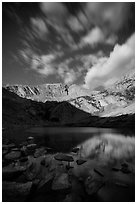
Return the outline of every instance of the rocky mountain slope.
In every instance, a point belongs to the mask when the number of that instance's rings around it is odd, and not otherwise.
[[[20,97],[14,93],[7,90],[7,89],[3,88],[2,93],[2,113],[3,127],[7,126],[8,125],[38,125],[60,125],[72,123],[77,123],[82,121],[90,117],[91,115],[77,108],[66,101],[60,102],[52,101],[48,102],[48,101],[44,103],[30,100],[25,98]]]
[[[31,99],[37,101],[43,102],[50,101],[66,101],[70,99],[70,98],[74,98],[85,95],[90,95],[91,91],[84,88],[80,86],[74,85],[69,86],[61,84],[62,83],[57,83],[55,84],[44,84],[35,86],[21,85],[6,85],[5,88],[11,92],[15,93],[21,97],[24,98]]]
[[[12,85],[8,86],[3,87],[7,90],[14,93],[23,98],[25,98],[40,102],[53,101],[66,101],[71,104],[77,108],[82,110],[93,115],[104,116],[118,116],[118,115],[134,113],[135,109],[135,75],[133,71],[130,71],[130,73],[126,73],[121,79],[108,88],[103,89],[105,90],[99,91],[92,91],[81,86],[75,85],[73,85],[69,86],[58,83],[59,84],[46,84],[35,86]]]

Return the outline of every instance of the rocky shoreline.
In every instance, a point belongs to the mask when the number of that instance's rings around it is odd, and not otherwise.
[[[3,179],[2,188],[3,201],[7,202],[26,201],[56,201],[72,202],[79,201],[77,202],[84,201],[82,202],[91,201],[112,201],[115,197],[115,191],[121,191],[120,198],[123,201],[134,201],[134,168],[126,161],[115,162],[111,161],[109,165],[100,162],[96,159],[89,158],[84,158],[81,154],[79,146],[74,148],[68,153],[61,153],[49,147],[45,147],[39,146],[35,143],[35,139],[32,137],[28,137],[27,140],[17,146],[14,143],[10,143],[7,139],[3,139],[3,147],[2,156],[3,160],[2,177]],[[96,158],[100,150],[102,155],[106,145],[102,143],[99,150],[96,150]],[[127,191],[129,196],[123,196]]]

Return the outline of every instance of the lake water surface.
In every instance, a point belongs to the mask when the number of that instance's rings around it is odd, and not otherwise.
[[[3,138],[7,137],[9,139],[17,144],[21,143],[27,139],[27,137],[32,136],[35,138],[35,142],[40,146],[44,146],[52,148],[56,151],[59,152],[69,153],[75,147],[79,147],[81,156],[83,156],[87,158],[93,157],[93,155],[100,152],[101,151],[103,151],[104,160],[110,160],[110,158],[119,159],[125,159],[133,162],[135,155],[135,136],[131,135],[122,134],[115,130],[109,129],[98,128],[82,127],[72,127],[74,128],[65,127],[61,128],[57,127],[51,127],[47,128],[43,127],[35,127],[33,128],[25,129],[9,130],[11,131],[4,130],[3,134]]]

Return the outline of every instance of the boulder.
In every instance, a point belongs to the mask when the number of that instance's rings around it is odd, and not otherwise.
[[[9,148],[7,149],[15,148],[17,146],[13,143],[5,145],[2,145],[2,148]]]
[[[34,142],[34,137],[28,137],[27,140],[28,145],[29,144],[33,144]]]
[[[31,181],[36,178],[37,174],[37,171],[36,164],[30,161],[29,162],[28,167],[25,173],[24,173],[26,180]]]
[[[22,163],[27,162],[28,161],[28,157],[22,157],[19,161]]]
[[[15,179],[19,176],[25,171],[26,171],[26,166],[15,166],[11,164],[2,168],[2,176],[3,180],[11,180]]]
[[[44,188],[47,184],[53,180],[55,175],[54,172],[52,172],[45,175],[45,178],[44,178],[40,181],[38,185],[38,189]]]
[[[31,136],[27,138],[27,141],[34,140],[34,137],[31,137]]]
[[[2,156],[6,155],[8,153],[8,149],[3,149],[2,152]]]
[[[12,148],[12,151],[20,151],[20,149],[18,148]]]
[[[36,149],[34,155],[35,158],[39,157],[47,153],[47,149],[46,151],[45,147],[41,147],[41,148]]]
[[[5,155],[5,159],[10,160],[15,160],[20,158],[21,156],[21,152],[19,151],[13,151],[9,152],[9,153]]]
[[[28,151],[26,146],[22,146],[20,150],[23,156],[27,156],[28,155]]]
[[[27,146],[29,144],[27,143],[29,142],[25,141],[23,142],[19,145],[20,147]]]
[[[45,147],[46,151],[50,154],[51,153],[56,153],[56,150],[52,148],[48,147]]]
[[[30,192],[32,186],[32,182],[22,183],[11,182],[7,182],[3,181],[2,186],[2,196],[3,202],[21,202],[26,201],[26,199]]]
[[[58,175],[56,175],[53,181],[52,186],[52,190],[64,190],[72,188],[71,187],[71,183],[70,185],[68,174],[64,173]]]
[[[37,144],[30,144],[26,146],[28,155],[30,155],[34,154],[35,150],[36,150]]]
[[[64,198],[63,202],[74,202],[73,199],[73,198],[72,194],[67,194],[69,195],[66,195],[65,200]]]
[[[29,144],[28,146],[27,144],[27,149],[30,150],[35,150],[37,146],[37,144]]]
[[[101,188],[102,188],[105,183],[103,178],[99,177],[96,176],[94,172],[89,176],[87,177],[84,183],[85,184],[85,188],[86,192],[88,195],[92,195],[96,194],[99,190]]]

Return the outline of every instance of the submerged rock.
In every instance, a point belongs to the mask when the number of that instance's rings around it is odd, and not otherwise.
[[[71,183],[70,185],[68,174],[64,173],[61,174],[57,175],[56,175],[53,181],[52,186],[52,190],[65,190],[71,188]]]
[[[74,153],[77,153],[78,152],[80,148],[76,147],[72,149],[73,154]]]
[[[94,168],[94,172],[95,172],[99,175],[103,177],[104,177],[104,175],[101,169],[97,168]]]
[[[73,162],[74,160],[72,156],[60,153],[59,153],[53,157],[57,160],[64,161]]]
[[[124,165],[121,169],[122,172],[126,174],[131,173],[131,171],[129,167],[124,167]]]
[[[116,183],[115,184],[115,185],[126,188],[128,188],[128,185],[124,183],[118,182]]]
[[[128,163],[127,162],[123,162],[121,165],[121,169],[120,169],[123,173],[127,174],[132,172],[132,170]]]
[[[113,167],[112,170],[115,171],[119,171],[120,169],[121,168]]]
[[[123,167],[128,168],[128,163],[125,162],[120,165]]]
[[[87,160],[81,159],[80,159],[75,162],[79,165],[80,165],[84,164],[86,161]]]

